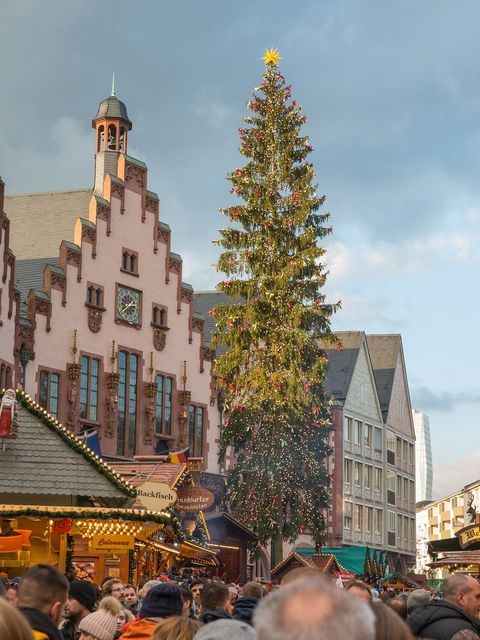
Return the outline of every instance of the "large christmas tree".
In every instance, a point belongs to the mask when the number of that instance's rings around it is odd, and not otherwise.
[[[227,275],[218,288],[230,296],[232,303],[220,306],[211,312],[217,321],[213,344],[227,349],[215,364],[219,386],[225,394],[226,417],[220,445],[221,460],[231,447],[236,454],[235,465],[227,472],[227,500],[242,520],[256,532],[261,546],[273,539],[274,561],[281,559],[281,540],[294,541],[301,531],[310,531],[317,547],[322,544],[325,527],[323,515],[329,499],[329,482],[326,463],[330,422],[329,402],[324,385],[328,360],[322,344],[337,341],[330,328],[330,319],[337,305],[327,304],[322,289],[327,275],[322,260],[325,250],[318,242],[332,231],[326,224],[330,214],[318,212],[325,199],[317,195],[314,169],[308,157],[312,150],[308,137],[301,134],[301,127],[307,121],[278,68],[279,56],[277,50],[268,50],[264,58],[266,68],[262,83],[248,103],[251,114],[244,119],[247,126],[240,129],[241,153],[248,161],[227,176],[240,203],[221,210],[234,224],[220,231],[221,237],[217,242],[223,250],[216,267]]]

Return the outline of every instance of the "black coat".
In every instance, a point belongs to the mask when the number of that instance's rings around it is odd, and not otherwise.
[[[37,609],[26,607],[19,607],[19,609],[30,624],[31,628],[35,631],[43,632],[51,640],[62,640],[62,635],[54,623],[53,620],[44,613]]]
[[[449,602],[443,601],[433,601],[425,605],[414,610],[411,615],[407,618],[407,622],[414,635],[416,635],[434,640],[450,640],[458,631],[465,630],[471,630],[478,634],[480,630],[479,624],[462,610]]]
[[[204,611],[200,617],[200,621],[206,624],[217,620],[224,619],[232,619],[232,616],[228,612],[223,609],[216,608],[214,609],[208,609]]]
[[[259,602],[259,599],[253,597],[247,596],[245,597],[240,597],[235,603],[235,612],[234,619],[244,622],[252,625],[252,619],[254,611],[257,606]]]

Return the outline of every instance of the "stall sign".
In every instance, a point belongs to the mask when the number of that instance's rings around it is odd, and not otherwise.
[[[198,487],[188,487],[177,490],[177,499],[175,505],[175,509],[181,512],[188,513],[197,513],[206,509],[213,505],[215,498],[212,492],[206,489]]]
[[[51,531],[52,534],[63,534],[70,533],[72,521],[67,518],[61,518],[63,519],[55,520],[53,523]]]
[[[152,481],[148,481],[141,484],[136,487],[137,495],[137,499],[145,509],[156,511],[161,511],[174,504],[177,498],[177,494],[175,490],[171,489],[167,483],[163,483]]]
[[[458,538],[461,549],[467,548],[471,546],[476,543],[480,542],[480,524],[473,524],[459,530],[455,534]]]
[[[334,577],[337,578],[341,578],[343,581],[348,580],[353,580],[357,578],[356,574],[351,572],[345,571],[339,571],[334,573]]]
[[[125,551],[134,549],[134,536],[99,534],[92,537],[89,543],[89,550],[93,552],[102,552],[100,551],[114,552]]]

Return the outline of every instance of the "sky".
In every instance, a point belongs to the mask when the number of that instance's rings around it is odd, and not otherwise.
[[[226,175],[245,161],[238,151],[238,130],[247,111],[245,104],[262,78],[264,48],[277,47],[283,59],[279,65],[308,120],[303,131],[310,136],[320,193],[325,193],[335,232],[326,244],[329,277],[325,288],[330,300],[342,299],[343,307],[333,320],[334,330],[363,330],[369,333],[401,333],[413,407],[430,417],[434,458],[434,494],[439,497],[479,478],[480,434],[477,430],[480,401],[478,324],[480,305],[478,293],[480,221],[480,2],[473,0],[452,3],[445,0],[310,0],[243,0],[140,0],[134,3],[121,0],[2,0],[0,26],[0,169],[8,194],[92,186],[94,134],[90,124],[100,101],[109,95],[114,71],[117,97],[126,103],[134,127],[129,138],[129,154],[148,163],[149,188],[159,194],[161,218],[172,227],[172,249],[183,256],[184,278],[198,290],[212,289],[222,277],[213,267],[217,255],[212,243],[226,220],[217,210],[232,203]]]

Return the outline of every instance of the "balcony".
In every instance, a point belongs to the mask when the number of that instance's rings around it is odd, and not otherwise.
[[[453,511],[453,515],[456,517],[463,517],[464,515],[464,506],[462,505],[460,506],[454,507]]]
[[[438,515],[434,515],[428,519],[428,522],[429,526],[439,525],[438,524]]]
[[[452,515],[450,510],[445,510],[440,512],[440,518],[442,522],[446,521],[450,521]]]

